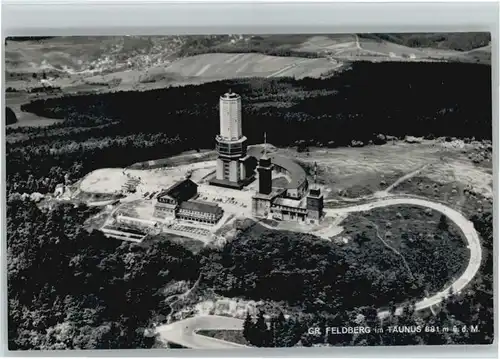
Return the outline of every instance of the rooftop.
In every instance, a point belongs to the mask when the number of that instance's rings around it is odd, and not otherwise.
[[[321,190],[316,188],[317,189],[313,188],[312,188],[309,193],[309,196],[314,197],[321,197]]]
[[[274,205],[278,205],[283,206],[297,208],[303,207],[303,201],[301,200],[296,200],[285,198],[276,198],[273,203]]]
[[[290,173],[291,181],[283,188],[290,189],[297,188],[306,181],[306,173],[304,169],[296,162],[288,158],[281,156],[273,154],[267,153],[267,157],[271,160],[272,163],[278,166],[286,169]],[[252,146],[247,149],[247,155],[254,157],[258,160],[264,155],[264,150],[260,147]]]
[[[278,196],[282,195],[285,190],[283,189],[281,189],[273,188],[270,194],[264,194],[257,192],[251,197],[265,200],[272,200]]]
[[[197,187],[197,184],[192,181],[193,180],[188,179],[184,179],[184,180],[179,181],[167,189],[160,192],[157,196],[157,198],[168,196],[173,198],[177,200],[182,197],[183,192],[187,190],[190,187]]]
[[[221,98],[226,99],[235,99],[241,97],[237,94],[230,91],[232,90],[230,90],[222,96],[221,97]]]
[[[179,209],[189,210],[207,213],[211,213],[217,215],[217,214],[221,214],[223,212],[221,207],[216,204],[210,203],[209,202],[190,200],[191,201],[186,201],[181,203],[179,207]]]

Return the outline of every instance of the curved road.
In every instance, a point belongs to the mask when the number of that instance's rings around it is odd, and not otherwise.
[[[419,198],[403,197],[389,197],[372,203],[368,203],[344,208],[332,209],[324,209],[329,214],[339,214],[353,212],[362,212],[377,208],[395,205],[412,205],[429,208],[437,211],[445,215],[460,228],[467,241],[467,247],[470,253],[468,265],[462,274],[452,284],[441,291],[416,303],[415,308],[417,310],[425,309],[440,303],[442,299],[448,295],[451,289],[454,293],[460,292],[473,278],[479,269],[481,263],[482,253],[479,236],[472,223],[459,212],[443,204]],[[383,316],[388,314],[388,312],[380,312],[379,315]],[[401,313],[401,308],[397,308],[396,314]]]
[[[449,286],[439,292],[416,303],[415,310],[422,310],[438,304],[451,292],[457,293],[463,290],[476,274],[480,267],[482,256],[481,246],[479,237],[472,223],[459,212],[443,204],[424,199],[400,196],[390,196],[373,202],[342,208],[325,209],[326,214],[335,215],[353,212],[362,212],[382,207],[397,205],[411,205],[430,208],[445,215],[460,228],[467,241],[467,247],[470,253],[468,265],[463,273]],[[189,348],[205,349],[212,348],[240,348],[245,346],[196,334],[196,330],[209,329],[242,329],[243,321],[239,319],[220,316],[198,316],[158,327],[156,330],[159,334],[161,339],[179,344]],[[388,315],[389,311],[381,311],[378,316],[383,317]],[[396,308],[396,314],[400,314],[403,308]]]
[[[246,346],[201,335],[195,332],[199,330],[212,330],[216,329],[237,330],[242,330],[243,326],[243,320],[229,317],[210,315],[204,315],[190,318],[169,324],[157,327],[156,331],[159,335],[160,339],[178,344],[191,349],[210,349],[233,348],[244,348]]]

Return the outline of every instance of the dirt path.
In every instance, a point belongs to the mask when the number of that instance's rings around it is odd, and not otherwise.
[[[178,297],[173,302],[169,304],[170,310],[170,312],[167,317],[167,323],[171,323],[172,316],[175,312],[175,310],[173,306],[182,299],[186,298],[199,284],[201,280],[202,276],[201,272],[198,278],[191,288],[190,288],[185,292],[181,294],[175,294],[168,297],[164,300],[167,301],[171,299],[171,298]]]
[[[440,303],[450,292],[457,293],[464,289],[476,274],[480,267],[482,255],[482,250],[478,234],[475,229],[472,223],[459,212],[443,204],[431,201],[426,199],[407,196],[391,196],[372,202],[343,208],[329,209],[325,209],[325,212],[330,215],[335,215],[347,213],[368,211],[372,209],[377,208],[395,205],[414,205],[435,210],[445,215],[460,228],[467,242],[467,247],[470,252],[469,262],[463,273],[452,284],[441,291],[416,303],[415,309],[420,310],[429,308]],[[380,311],[379,316],[384,317],[390,314],[388,311]],[[396,314],[400,314],[403,308],[396,308]]]
[[[398,179],[392,184],[383,191],[382,192],[382,193],[387,194],[400,184],[405,181],[411,178],[412,178],[420,173],[430,165],[427,164],[423,166],[414,171],[403,176]]]
[[[414,280],[415,279],[413,274],[406,260],[402,254],[397,250],[391,246],[384,240],[380,234],[379,230],[379,226],[375,223],[371,221],[365,220],[366,222],[371,224],[372,225],[373,225],[376,230],[376,235],[377,237],[384,245],[386,247],[392,251],[401,258],[402,261],[412,280]]]

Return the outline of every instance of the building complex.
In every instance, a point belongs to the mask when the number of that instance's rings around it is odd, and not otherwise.
[[[215,176],[208,182],[212,185],[241,190],[258,177],[258,191],[252,197],[252,214],[257,217],[296,221],[307,223],[318,223],[323,218],[323,196],[320,189],[316,186],[309,186],[305,170],[297,163],[290,159],[282,156],[267,153],[266,139],[263,149],[259,147],[247,148],[247,139],[242,132],[241,97],[230,91],[220,97],[220,130],[215,139],[217,154]],[[184,179],[158,194],[155,201],[154,216],[159,219],[166,220],[181,219],[210,224],[216,224],[223,216],[223,209],[217,204],[197,200],[197,184],[189,179]]]
[[[198,185],[189,179],[185,179],[176,183],[168,189],[163,191],[158,194],[155,200],[154,213],[154,217],[163,220],[169,220],[178,219],[189,220],[209,224],[216,224],[223,215],[223,209],[218,205],[213,203],[196,200],[198,195],[197,190]]]

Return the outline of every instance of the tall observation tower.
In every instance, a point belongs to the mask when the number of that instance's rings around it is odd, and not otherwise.
[[[218,155],[216,170],[216,176],[210,184],[241,189],[253,176],[253,170],[250,174],[247,152],[247,139],[242,132],[241,103],[241,97],[237,94],[229,91],[220,97],[219,105],[220,109],[220,133],[216,137],[216,148]]]

